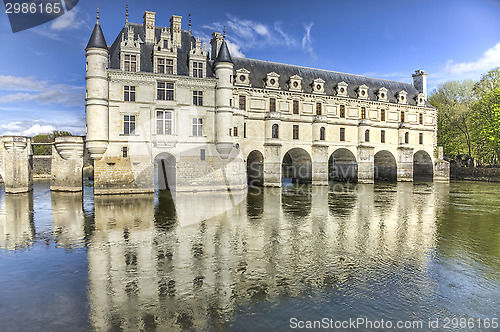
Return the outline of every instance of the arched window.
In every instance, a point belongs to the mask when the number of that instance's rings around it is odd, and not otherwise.
[[[325,127],[321,127],[320,130],[320,140],[325,140]]]
[[[405,144],[408,144],[409,142],[409,132],[405,132]]]
[[[273,124],[272,129],[272,138],[279,138],[279,128],[278,124]]]
[[[369,142],[370,140],[370,133],[368,129],[365,131],[365,142]]]

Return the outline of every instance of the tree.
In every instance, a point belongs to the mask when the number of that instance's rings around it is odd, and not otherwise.
[[[472,157],[472,145],[470,116],[471,107],[476,99],[474,91],[474,81],[470,80],[464,81],[450,81],[440,85],[436,89],[429,98],[430,103],[434,106],[438,108],[438,145],[443,146],[445,153],[451,155],[463,154],[465,152]]]
[[[33,142],[36,143],[53,143],[56,137],[65,136],[72,136],[71,132],[65,131],[58,131],[56,130],[51,133],[47,134],[40,134],[33,137]],[[33,148],[33,153],[36,155],[51,155],[52,151],[52,147],[49,145],[34,145]]]
[[[491,163],[498,163],[500,160],[500,87],[499,87],[486,94],[473,105],[471,116],[473,127],[473,135],[477,145],[482,147],[481,152],[485,159]]]
[[[480,98],[491,92],[496,89],[500,88],[500,66],[491,70],[486,74],[482,75],[481,79],[474,85],[474,91],[476,95]]]

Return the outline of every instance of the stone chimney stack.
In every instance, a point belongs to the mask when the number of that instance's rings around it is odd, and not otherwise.
[[[216,59],[224,38],[222,34],[218,32],[214,32],[212,35],[212,40],[210,41],[211,47],[212,45],[211,52],[211,59],[214,60]]]
[[[419,92],[424,94],[427,99],[427,83],[426,78],[427,80],[427,73],[422,70],[418,70],[412,75],[413,79],[413,84],[414,86]]]
[[[181,45],[181,22],[182,16],[173,15],[170,20],[170,28],[172,37],[172,41],[175,47],[180,47]]]
[[[145,11],[144,16],[143,15],[144,20],[145,40],[146,43],[154,43],[155,41],[155,14],[157,13],[153,12]]]

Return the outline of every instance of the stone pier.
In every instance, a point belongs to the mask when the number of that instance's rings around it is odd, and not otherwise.
[[[82,191],[83,151],[84,153],[84,142],[82,137],[74,136],[68,136],[64,137],[56,137],[52,149],[51,183],[51,191],[64,191],[73,192]]]
[[[433,180],[437,182],[449,182],[450,180],[450,163],[444,159],[443,147],[439,145],[438,150],[438,156],[434,161],[434,165]]]
[[[0,138],[0,173],[5,185],[5,193],[22,193],[31,191],[33,184],[33,177],[32,173],[33,165],[33,155],[32,151],[31,138],[20,136],[4,136]]]

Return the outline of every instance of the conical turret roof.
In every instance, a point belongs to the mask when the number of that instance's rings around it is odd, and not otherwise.
[[[108,50],[107,46],[102,30],[100,26],[99,21],[97,21],[94,28],[89,41],[87,45],[86,49],[91,48],[100,48]]]
[[[224,62],[233,63],[233,61],[231,56],[226,42],[224,38],[215,62]]]

